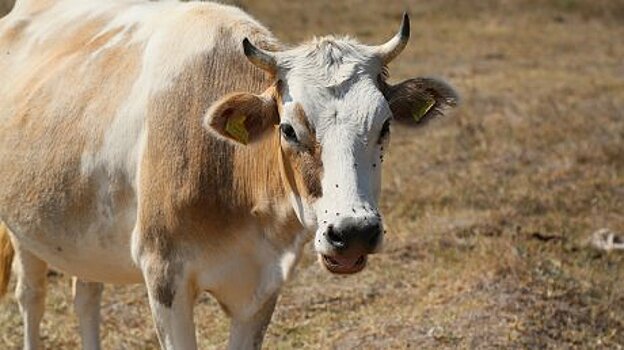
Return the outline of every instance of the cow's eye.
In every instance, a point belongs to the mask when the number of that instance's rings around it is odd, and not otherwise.
[[[389,119],[385,121],[382,127],[379,138],[379,143],[383,142],[388,136],[390,131],[390,119]]]
[[[291,142],[297,142],[297,137],[296,133],[294,129],[291,125],[286,123],[282,123],[281,125],[280,123],[280,130],[282,134],[285,139]]]

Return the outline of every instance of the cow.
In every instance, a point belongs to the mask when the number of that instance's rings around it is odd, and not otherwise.
[[[459,102],[456,90],[438,78],[414,78],[395,85],[388,83],[387,65],[406,47],[410,33],[409,17],[405,13],[398,33],[383,45],[365,45],[349,37],[325,36],[291,47],[280,43],[269,30],[239,8],[213,3],[70,0],[18,0],[13,11],[0,21],[0,220],[6,225],[0,234],[0,289],[5,291],[12,260],[17,276],[16,297],[24,323],[24,349],[40,349],[39,326],[43,313],[46,271],[50,267],[76,277],[74,303],[83,349],[98,349],[102,283],[144,283],[158,338],[163,349],[196,349],[193,307],[200,292],[209,292],[231,319],[229,349],[260,348],[282,284],[289,278],[306,242],[312,241],[321,265],[333,274],[353,274],[365,268],[368,255],[380,251],[384,237],[383,220],[378,208],[383,154],[388,145],[391,128],[421,125]]]

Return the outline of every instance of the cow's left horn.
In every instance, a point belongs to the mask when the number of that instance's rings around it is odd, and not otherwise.
[[[380,58],[384,65],[388,64],[390,62],[400,54],[407,44],[410,36],[410,25],[409,16],[404,12],[400,30],[394,37],[384,44],[376,47],[376,55]]]
[[[243,46],[244,52],[246,56],[253,64],[262,69],[271,72],[275,72],[277,69],[277,63],[275,58],[272,54],[268,52],[258,48],[251,43],[247,37],[243,41]]]

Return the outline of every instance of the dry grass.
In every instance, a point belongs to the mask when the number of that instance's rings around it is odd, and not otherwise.
[[[7,13],[11,10],[14,4],[14,0],[0,0],[0,16],[2,16]]]
[[[381,42],[395,31],[404,8],[411,9],[414,36],[408,50],[389,68],[395,80],[417,75],[439,75],[447,77],[463,94],[464,105],[450,117],[436,121],[421,130],[393,130],[393,139],[385,169],[383,206],[390,228],[386,252],[373,258],[367,271],[347,278],[328,275],[315,265],[310,247],[294,278],[285,288],[266,338],[266,348],[288,349],[417,348],[553,348],[624,348],[624,255],[595,252],[583,243],[593,231],[605,227],[624,233],[624,45],[624,5],[621,1],[531,0],[503,1],[340,1],[242,0],[236,1],[290,43],[328,32],[350,33],[369,43]],[[103,342],[108,349],[140,349],[157,347],[143,288],[107,286],[103,308]],[[77,323],[71,311],[69,278],[52,275],[43,332],[48,349],[78,347]],[[200,303],[196,317],[201,348],[224,348],[227,336],[227,320],[207,295]],[[5,350],[19,347],[21,324],[13,298],[2,302],[0,314],[0,343]]]

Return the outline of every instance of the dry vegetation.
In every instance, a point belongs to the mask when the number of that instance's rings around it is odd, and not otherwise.
[[[328,275],[315,264],[310,247],[293,280],[285,288],[266,338],[266,348],[290,349],[417,348],[428,349],[451,348],[580,348],[624,349],[624,254],[599,252],[585,246],[590,233],[604,227],[624,233],[624,3],[618,0],[416,1],[345,1],[241,0],[235,2],[257,17],[287,42],[298,42],[315,34],[350,33],[371,44],[383,41],[396,30],[402,10],[410,8],[414,34],[409,48],[389,69],[395,81],[415,75],[437,75],[446,77],[462,92],[464,104],[458,111],[419,130],[393,130],[393,139],[385,169],[383,208],[390,227],[386,252],[371,259],[369,268],[359,275],[346,278]],[[103,306],[103,342],[107,349],[140,349],[157,347],[143,287],[107,286]],[[43,332],[48,349],[76,348],[78,343],[77,324],[71,310],[69,277],[52,275]],[[214,301],[206,295],[201,301],[196,317],[201,348],[224,348],[227,336],[227,321]],[[14,349],[21,344],[21,322],[14,299],[8,298],[0,305],[0,349]]]
[[[10,11],[13,6],[14,2],[14,0],[0,0],[0,16],[2,16]]]

